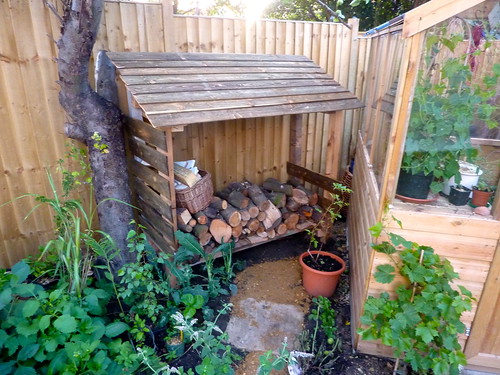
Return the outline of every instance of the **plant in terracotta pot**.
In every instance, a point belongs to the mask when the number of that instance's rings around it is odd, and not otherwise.
[[[401,167],[400,179],[398,183],[397,194],[414,198],[425,199],[429,191],[436,193],[442,189],[444,181],[454,177],[457,184],[461,180],[459,160],[463,159],[472,160],[477,156],[478,151],[471,145],[470,125],[478,122],[486,124],[490,129],[499,125],[491,118],[496,107],[491,102],[496,93],[496,88],[500,72],[500,64],[493,64],[492,73],[479,80],[474,78],[470,59],[483,52],[480,48],[473,53],[455,53],[465,43],[463,35],[446,35],[446,31],[440,28],[428,34],[426,42],[426,50],[423,67],[419,72]],[[428,180],[421,183],[421,191],[411,191],[414,187],[420,184],[412,181],[405,183],[406,179],[416,177]],[[485,42],[484,49],[489,48],[489,42]]]
[[[340,275],[345,269],[345,262],[338,256],[322,250],[323,246],[331,234],[334,222],[341,217],[340,210],[348,204],[341,198],[352,191],[348,187],[336,182],[333,186],[335,193],[331,193],[331,201],[323,211],[321,216],[317,223],[311,228],[306,230],[309,237],[309,245],[307,251],[302,254],[299,258],[299,262],[302,268],[303,285],[309,295],[316,297],[322,296],[327,298],[332,296],[335,291]]]
[[[488,184],[488,183],[484,178],[480,177],[478,182],[476,186],[473,186],[472,191],[472,198],[471,205],[478,207],[483,206],[487,206],[494,192],[494,187]]]

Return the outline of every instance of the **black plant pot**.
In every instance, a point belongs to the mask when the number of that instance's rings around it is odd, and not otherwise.
[[[468,188],[463,186],[451,186],[450,188],[449,201],[451,204],[458,206],[462,206],[467,204],[471,191],[472,190]]]
[[[407,197],[411,198],[422,199],[427,199],[431,184],[434,178],[433,174],[426,175],[422,172],[415,175],[401,170],[399,177],[396,194]]]

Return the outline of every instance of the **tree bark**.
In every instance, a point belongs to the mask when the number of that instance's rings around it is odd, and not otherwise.
[[[60,88],[59,100],[66,113],[69,120],[65,127],[66,135],[87,145],[90,163],[93,173],[93,181],[100,228],[111,236],[120,250],[120,254],[112,260],[112,267],[115,272],[126,263],[133,261],[136,256],[127,250],[127,234],[132,227],[133,209],[129,205],[131,201],[126,162],[122,115],[115,104],[101,96],[91,88],[89,80],[89,62],[97,34],[103,7],[103,0],[74,0],[69,2],[64,12],[61,37],[57,43],[59,54],[57,58]]]

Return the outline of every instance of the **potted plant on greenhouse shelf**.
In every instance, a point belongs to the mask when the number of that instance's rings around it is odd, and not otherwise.
[[[487,206],[494,192],[494,187],[488,184],[488,183],[484,178],[480,177],[477,185],[472,187],[472,199],[471,204],[476,207]]]
[[[311,228],[306,230],[309,237],[309,245],[307,251],[300,255],[299,260],[302,270],[303,285],[307,293],[314,297],[331,297],[335,291],[340,276],[345,269],[345,262],[338,256],[329,252],[321,250],[331,234],[334,222],[341,217],[340,210],[349,204],[344,201],[343,196],[350,193],[350,189],[339,183],[333,183],[334,193],[331,194],[331,201],[328,206],[324,209],[318,222]],[[318,236],[321,232],[322,236]]]
[[[480,123],[492,128],[498,125],[491,117],[495,109],[492,100],[496,93],[496,87],[500,73],[500,64],[493,64],[492,72],[481,79],[474,78],[470,60],[488,48],[491,43],[485,42],[483,51],[480,49],[473,53],[453,54],[459,45],[465,43],[462,35],[444,36],[439,29],[427,36],[424,66],[419,72],[408,129],[397,189],[397,195],[419,199],[427,199],[429,188],[434,194],[442,190],[444,182],[454,177],[457,184],[461,184],[461,178],[459,160],[474,160],[478,152],[471,144],[470,128],[473,123]]]

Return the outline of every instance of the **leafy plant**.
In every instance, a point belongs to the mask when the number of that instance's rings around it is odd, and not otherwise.
[[[226,314],[231,309],[231,304],[226,304],[218,314],[214,321],[205,321],[200,328],[194,328],[198,319],[186,319],[179,311],[172,315],[172,319],[176,322],[176,328],[182,331],[193,343],[193,347],[199,354],[202,359],[202,363],[195,367],[197,375],[231,375],[235,373],[231,365],[240,358],[237,354],[233,353],[230,345],[226,343],[228,336],[217,325],[217,321],[222,314]]]
[[[139,233],[132,229],[127,235],[129,250],[136,254],[136,262],[128,264],[118,271],[118,275],[121,279],[117,289],[119,298],[130,308],[127,315],[121,314],[132,322],[136,327],[139,341],[143,341],[146,331],[145,323],[154,324],[160,327],[165,326],[168,322],[171,311],[172,304],[170,298],[171,287],[169,278],[165,274],[157,265],[168,262],[169,255],[161,252],[157,254],[147,242],[144,233]]]
[[[315,303],[316,307],[312,309],[309,319],[314,320],[321,323],[321,329],[325,335],[329,345],[333,345],[337,341],[337,337],[336,332],[337,332],[336,321],[336,314],[335,310],[331,307],[331,303],[329,299],[325,297],[320,296],[313,298],[313,303]]]
[[[365,303],[363,315],[360,322],[365,326],[357,331],[365,341],[381,339],[382,343],[392,347],[396,356],[402,358],[416,371],[425,371],[432,370],[434,374],[459,374],[459,365],[466,365],[466,360],[456,336],[465,332],[465,326],[460,320],[462,313],[471,310],[472,294],[464,287],[459,285],[453,288],[453,281],[459,277],[448,260],[440,258],[431,247],[419,245],[393,233],[388,233],[389,240],[372,246],[374,250],[387,255],[393,264],[378,265],[374,278],[381,283],[392,283],[398,274],[405,280],[395,288],[395,299],[385,292],[377,298],[370,296]],[[372,235],[379,237],[383,231],[383,225],[379,223],[371,229]]]
[[[330,236],[334,222],[342,217],[340,213],[341,209],[347,206],[350,204],[344,201],[344,195],[349,194],[353,191],[341,183],[334,183],[332,186],[335,193],[330,193],[331,200],[328,206],[320,211],[322,215],[316,224],[311,228],[305,230],[309,238],[308,252],[310,257],[316,261],[318,256],[314,257],[311,252],[313,250],[321,250],[323,245]],[[318,240],[318,235],[320,230],[324,235]]]
[[[31,272],[29,266],[23,261],[13,266],[11,272],[3,271],[0,275],[0,374],[29,374],[44,373],[79,374],[120,374],[133,373],[141,364],[131,344],[127,341],[123,341],[118,337],[129,329],[126,323],[116,321],[112,321],[104,317],[106,304],[111,296],[103,290],[87,287],[80,298],[66,292],[66,285],[62,285],[51,291],[46,291],[38,285],[25,282]]]
[[[287,366],[290,361],[290,352],[287,348],[288,345],[286,337],[280,349],[277,354],[274,354],[272,350],[267,351],[267,352],[259,357],[259,361],[260,365],[257,372],[257,375],[267,375],[274,371],[279,371],[283,369]]]
[[[447,37],[443,28],[436,28],[427,37],[425,66],[419,73],[417,86],[415,92],[401,169],[413,175],[420,173],[427,175],[433,173],[435,179],[431,186],[432,192],[438,192],[443,187],[443,181],[455,176],[456,181],[460,182],[460,170],[458,162],[461,158],[474,159],[477,155],[477,149],[473,148],[470,138],[470,127],[476,121],[483,122],[492,128],[498,125],[491,117],[496,107],[489,102],[496,92],[496,87],[500,73],[500,64],[494,64],[491,75],[485,76],[481,83],[475,83],[472,78],[472,69],[469,63],[469,57],[481,54],[481,49],[475,52],[453,55],[459,44],[464,42],[464,36],[455,34]],[[452,56],[443,58],[447,54]]]
[[[208,295],[213,298],[221,294],[227,294],[227,291],[223,287],[223,282],[227,282],[234,276],[232,260],[232,252],[234,247],[234,243],[226,243],[222,244],[210,253],[205,252],[197,240],[193,235],[178,230],[175,234],[179,244],[178,252],[185,253],[186,257],[197,255],[204,260],[203,267],[207,275],[206,278],[207,283]],[[225,263],[224,267],[221,269],[216,269],[214,266],[214,262],[219,252],[222,255]],[[222,275],[222,279],[218,275]]]

